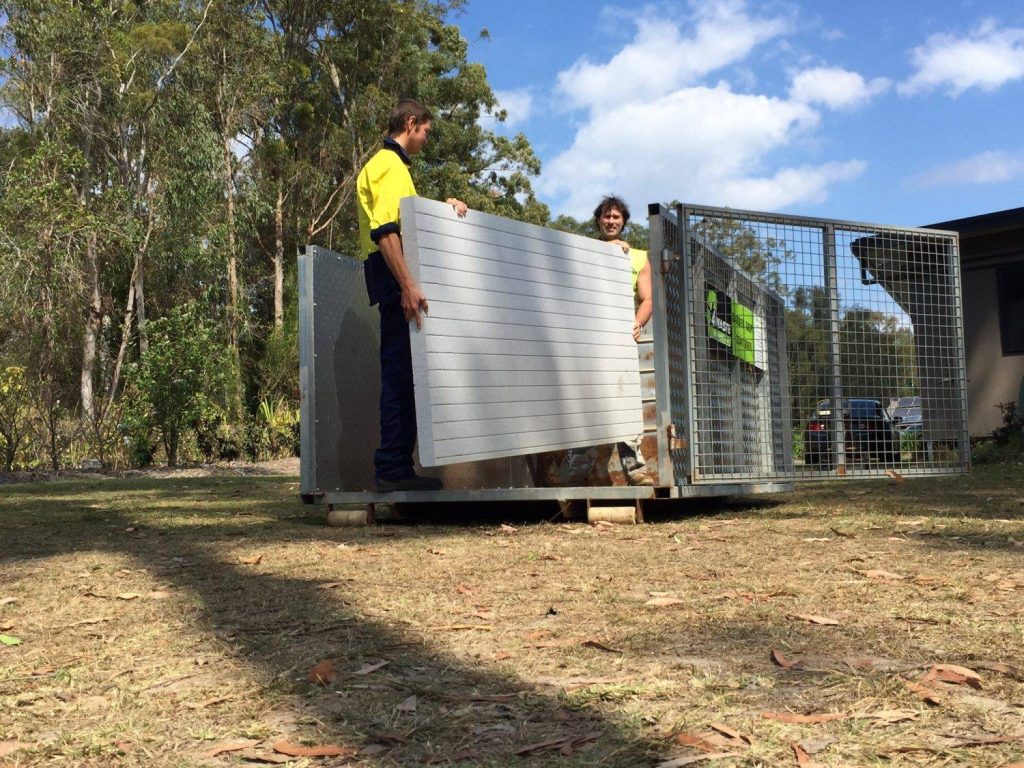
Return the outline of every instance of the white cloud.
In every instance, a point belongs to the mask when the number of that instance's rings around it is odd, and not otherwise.
[[[494,94],[498,101],[498,110],[504,109],[508,112],[505,122],[496,124],[510,130],[516,128],[529,121],[532,113],[533,103],[533,97],[530,91],[525,88],[502,91],[496,90]]]
[[[913,50],[912,57],[917,72],[897,87],[900,93],[910,95],[946,87],[951,95],[957,96],[974,86],[984,91],[994,91],[1006,83],[1024,77],[1024,29],[1016,28],[1000,29],[993,20],[987,20],[968,36],[959,38],[944,34],[935,35]]]
[[[835,67],[819,67],[802,71],[794,76],[790,90],[790,95],[793,100],[807,104],[818,103],[832,109],[852,109],[865,105],[871,98],[888,90],[892,82],[885,78],[876,78],[868,82],[858,73]]]
[[[722,67],[744,59],[755,46],[786,31],[787,23],[781,19],[755,19],[748,16],[742,0],[719,0],[699,3],[694,17],[695,29],[692,37],[684,38],[678,26],[650,12],[636,20],[637,33],[636,37],[605,64],[596,64],[584,57],[558,75],[558,90],[571,106],[601,109],[619,103],[625,98],[640,100],[659,97]]]
[[[851,179],[863,173],[864,163],[854,160],[784,168],[773,158],[818,128],[822,114],[809,102],[826,100],[822,93],[806,100],[736,92],[728,82],[701,82],[711,73],[728,64],[741,74],[755,45],[783,33],[787,24],[781,20],[750,19],[743,3],[736,0],[706,0],[696,13],[692,35],[665,19],[656,24],[646,16],[636,21],[636,35],[604,64],[582,59],[559,75],[556,96],[586,111],[570,147],[547,161],[535,188],[560,212],[584,218],[601,194],[615,192],[640,209],[649,202],[685,199],[740,208],[776,209],[797,203],[823,201],[831,184]],[[883,89],[882,83],[867,83],[853,72],[845,78],[841,97],[830,96],[833,106],[851,105]]]
[[[937,167],[913,179],[914,185],[924,189],[944,186],[996,183],[1008,181],[1024,175],[1024,154],[1017,154],[1001,151],[987,151],[953,163]]]
[[[595,195],[616,191],[637,207],[651,202],[685,198],[734,207],[777,208],[800,202],[823,201],[829,183],[851,179],[864,171],[859,161],[765,171],[765,157],[818,125],[821,116],[813,109],[798,102],[764,96],[733,93],[725,83],[714,88],[700,87],[682,89],[653,101],[628,104],[606,111],[579,131],[572,147],[548,163],[537,187],[543,194],[563,200],[559,209],[578,217],[593,207]]]

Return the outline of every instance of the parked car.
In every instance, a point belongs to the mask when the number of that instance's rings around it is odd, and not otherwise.
[[[890,413],[891,420],[896,431],[901,434],[919,434],[922,430],[921,396],[908,396],[899,398],[895,406]]]
[[[888,415],[878,400],[862,398],[851,398],[843,401],[845,442],[845,452],[848,461],[869,461],[873,459],[884,462],[895,463],[900,462],[900,439]],[[829,400],[821,400],[817,405],[807,424],[804,433],[804,465],[832,467],[835,463],[833,448],[835,438],[833,430],[833,411]]]

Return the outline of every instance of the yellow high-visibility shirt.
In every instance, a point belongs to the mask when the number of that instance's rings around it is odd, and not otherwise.
[[[384,140],[384,146],[366,164],[357,176],[356,189],[360,242],[360,258],[364,260],[372,253],[379,250],[377,243],[380,237],[391,232],[400,233],[400,211],[399,202],[403,197],[416,196],[416,192],[409,169],[409,160],[404,151],[392,138]]]
[[[632,286],[635,296],[637,290],[639,273],[642,271],[643,267],[648,261],[648,255],[647,251],[634,248],[630,248],[630,253],[632,277]]]

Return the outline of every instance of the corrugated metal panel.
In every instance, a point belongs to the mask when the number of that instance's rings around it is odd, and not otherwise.
[[[407,262],[429,300],[430,312],[421,330],[411,329],[420,459],[427,466],[614,442],[643,432],[641,386],[636,345],[630,333],[634,314],[629,257],[618,248],[594,240],[473,211],[460,220],[448,205],[420,198],[402,200],[403,245]]]

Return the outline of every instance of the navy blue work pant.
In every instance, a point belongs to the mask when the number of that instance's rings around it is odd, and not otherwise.
[[[414,474],[412,455],[416,440],[416,420],[409,324],[405,319],[401,304],[401,291],[379,253],[374,253],[367,261],[364,268],[371,305],[377,304],[380,316],[380,359],[381,371],[380,416],[380,446],[374,453],[375,477],[379,479],[404,479]]]

